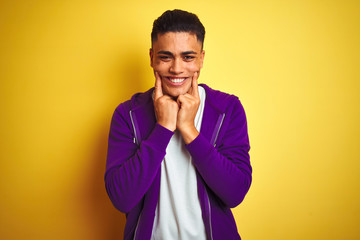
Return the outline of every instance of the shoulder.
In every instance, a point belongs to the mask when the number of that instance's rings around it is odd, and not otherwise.
[[[136,93],[128,100],[119,104],[116,108],[115,112],[119,112],[120,113],[125,111],[126,112],[130,112],[128,111],[134,110],[145,105],[152,103],[152,93],[154,88],[151,88],[145,92],[140,92]]]
[[[227,93],[217,90],[213,89],[205,84],[198,84],[201,86],[205,89],[207,102],[219,111],[222,112],[227,112],[231,109],[239,109],[239,106],[242,110],[242,106],[240,101],[238,97],[232,94]]]

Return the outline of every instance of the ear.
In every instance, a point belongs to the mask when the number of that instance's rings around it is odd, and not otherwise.
[[[151,67],[153,67],[153,49],[151,48],[149,49],[150,63]]]
[[[202,50],[201,54],[200,55],[200,68],[204,67],[203,66],[203,63],[205,55],[205,50]]]

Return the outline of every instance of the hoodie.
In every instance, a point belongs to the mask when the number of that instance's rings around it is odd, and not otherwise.
[[[230,209],[235,207],[242,202],[251,185],[252,177],[252,170],[249,154],[250,149],[245,112],[242,105],[236,96],[214,90],[204,84],[200,84],[206,92],[205,108],[200,133],[186,148],[191,155],[193,163],[196,169],[198,194],[207,236],[211,240],[230,240],[241,239],[238,233],[235,221]],[[120,211],[126,214],[127,219],[124,232],[124,239],[145,240],[150,239],[159,195],[161,168],[161,163],[166,153],[166,148],[172,136],[173,132],[156,123],[154,107],[152,96],[153,87],[146,92],[133,95],[131,99],[119,105],[113,115],[110,128],[105,178],[105,186],[109,197],[115,207]]]

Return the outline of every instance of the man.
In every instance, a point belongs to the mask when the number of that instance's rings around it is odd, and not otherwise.
[[[179,10],[164,12],[153,24],[150,58],[155,77],[155,87],[144,93],[137,93],[131,99],[119,105],[116,109],[111,123],[105,180],[106,190],[115,207],[126,214],[127,220],[124,233],[124,239],[211,239],[215,240],[240,239],[234,219],[230,209],[241,203],[250,186],[252,171],[248,155],[249,145],[245,112],[237,97],[214,90],[204,84],[198,85],[197,80],[203,65],[204,55],[203,45],[205,29],[195,14]]]

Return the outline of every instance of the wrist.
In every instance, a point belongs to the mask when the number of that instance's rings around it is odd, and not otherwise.
[[[182,128],[178,128],[182,136],[185,143],[186,144],[190,144],[199,134],[199,133],[195,127],[196,126],[190,126],[192,127]]]
[[[177,125],[171,124],[164,123],[160,121],[156,122],[163,127],[173,132],[176,130],[176,126]]]

